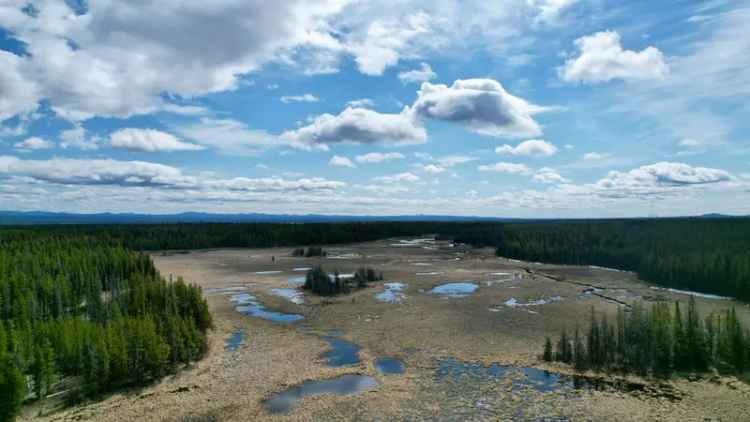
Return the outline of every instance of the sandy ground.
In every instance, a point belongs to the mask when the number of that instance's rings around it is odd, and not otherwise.
[[[216,325],[210,336],[210,352],[204,360],[146,389],[115,394],[101,401],[39,416],[36,409],[25,411],[26,419],[43,420],[145,421],[362,420],[493,420],[696,421],[701,420],[750,421],[750,386],[733,378],[708,376],[695,381],[679,380],[666,383],[683,399],[674,402],[658,395],[592,391],[559,391],[542,394],[534,391],[515,391],[509,379],[484,382],[438,381],[435,374],[440,359],[453,358],[484,364],[496,363],[569,371],[566,367],[542,364],[538,357],[545,336],[555,336],[564,328],[571,329],[577,321],[585,325],[591,307],[614,318],[620,304],[608,299],[583,293],[589,284],[597,287],[599,294],[625,303],[656,296],[687,301],[688,296],[650,288],[630,273],[594,268],[536,264],[496,258],[491,249],[469,249],[438,242],[408,244],[395,239],[327,248],[328,258],[293,258],[291,248],[206,250],[187,253],[154,253],[154,261],[164,276],[181,277],[204,288]],[[378,284],[346,296],[324,300],[305,293],[305,304],[299,305],[272,294],[271,288],[289,287],[288,278],[305,274],[293,269],[317,265],[346,274],[366,265],[383,272],[387,282],[406,282],[404,302],[396,305],[374,299],[384,286]],[[345,373],[375,376],[380,385],[373,391],[347,396],[321,395],[304,398],[286,415],[270,415],[263,409],[263,402],[269,395],[308,380],[331,378]],[[244,288],[270,309],[304,315],[305,320],[292,324],[280,324],[236,313],[225,288]],[[328,368],[321,355],[330,348],[319,336],[333,331],[362,347],[358,366]],[[481,285],[475,293],[465,298],[447,298],[428,293],[437,284],[470,281]],[[406,374],[384,376],[375,371],[373,360],[380,356],[396,357],[406,364]],[[697,299],[703,314],[733,305],[731,300]],[[244,341],[237,351],[225,351],[225,342],[238,328],[245,331]],[[507,306],[514,301],[521,303],[551,298],[557,301],[537,306]],[[737,303],[740,316],[750,324],[750,308]]]

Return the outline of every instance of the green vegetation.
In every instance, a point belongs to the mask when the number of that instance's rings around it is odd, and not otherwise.
[[[371,268],[360,268],[355,272],[353,277],[344,278],[340,276],[339,272],[335,271],[333,275],[327,273],[319,266],[308,271],[306,277],[304,289],[309,290],[318,295],[325,296],[331,296],[350,293],[353,288],[364,288],[368,286],[368,282],[379,281],[383,280],[383,275],[377,273]]]
[[[211,318],[200,288],[185,284],[181,279],[168,283],[157,272],[149,256],[128,249],[105,238],[72,232],[43,231],[35,230],[0,232],[0,392],[0,420],[12,420],[27,392],[27,376],[34,397],[43,398],[62,377],[75,377],[80,381],[77,397],[93,397],[117,388],[147,383],[203,355],[207,348],[206,332],[211,325]]]
[[[640,303],[635,304],[627,315],[621,308],[616,321],[612,323],[603,318],[597,319],[592,308],[588,331],[584,337],[576,327],[572,340],[567,332],[563,331],[557,343],[556,351],[552,352],[552,341],[547,337],[543,349],[542,358],[546,361],[558,361],[570,364],[580,371],[588,370],[632,372],[645,376],[667,377],[674,373],[695,372],[704,372],[713,368],[724,373],[744,373],[750,366],[750,333],[742,327],[733,308],[722,314],[711,314],[702,321],[691,296],[686,312],[681,311],[679,301],[672,306],[665,302],[657,302],[647,309]]]
[[[311,246],[306,249],[304,248],[295,248],[292,253],[292,256],[297,257],[324,257],[328,254],[324,251],[322,247]]]

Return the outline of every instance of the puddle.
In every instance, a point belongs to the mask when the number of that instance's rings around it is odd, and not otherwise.
[[[295,286],[303,286],[306,280],[306,276],[297,276],[295,277],[289,277],[286,282],[290,285]]]
[[[377,300],[388,303],[402,303],[406,296],[401,292],[406,286],[406,284],[397,282],[391,282],[389,283],[384,283],[384,291],[376,294],[375,297]]]
[[[207,295],[217,294],[230,293],[240,292],[246,290],[248,286],[229,286],[231,287],[215,288],[206,288],[202,291]]]
[[[444,272],[440,272],[434,271],[436,272],[418,272],[415,274],[419,276],[432,275],[440,275],[444,274]]]
[[[326,360],[329,367],[339,367],[359,364],[360,361],[358,353],[361,348],[357,344],[331,336],[326,336],[322,339],[328,342],[331,349],[322,355]]]
[[[284,271],[277,270],[273,270],[271,271],[259,271],[252,273],[255,275],[268,275],[279,274],[283,272]]]
[[[415,262],[417,263],[413,263],[410,265],[417,266],[431,266],[434,264],[430,263],[420,262]]]
[[[618,272],[625,272],[625,271],[613,268],[607,267],[597,266],[593,265],[589,265],[588,268],[592,269],[596,269],[605,271]]]
[[[246,293],[242,293],[231,296],[230,299],[235,305],[235,309],[244,315],[255,317],[281,323],[292,323],[304,319],[303,315],[295,314],[289,314],[268,310],[261,304],[257,300],[253,295]]]
[[[333,256],[330,256],[330,255],[325,258],[329,259],[342,259],[346,260],[347,259],[357,259],[361,257],[361,255],[357,253],[344,253],[346,254],[341,254]]]
[[[308,271],[312,269],[312,267],[299,267],[297,268],[293,268],[293,271],[297,272]]]
[[[437,286],[430,290],[429,293],[436,294],[452,298],[461,298],[466,297],[474,293],[479,287],[477,284],[470,282],[456,282],[454,283],[448,283]]]
[[[307,381],[299,385],[279,393],[273,394],[269,399],[265,401],[264,406],[269,413],[285,413],[292,409],[297,401],[306,396],[324,394],[348,395],[368,391],[374,390],[378,385],[377,381],[372,377],[360,375],[344,375],[339,377],[326,380]]]
[[[300,305],[304,304],[304,294],[296,289],[290,288],[272,288],[271,291],[273,295],[281,297],[286,299],[295,304]]]
[[[403,362],[395,358],[385,357],[375,359],[374,366],[378,372],[385,375],[402,374],[406,371]]]
[[[232,352],[236,351],[242,344],[244,336],[244,330],[241,329],[234,331],[226,341],[225,344],[225,350]]]

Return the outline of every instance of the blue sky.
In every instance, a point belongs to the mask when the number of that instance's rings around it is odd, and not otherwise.
[[[698,214],[712,212],[750,215],[750,1],[619,2],[602,0],[410,1],[391,2],[342,0],[265,2],[260,0],[87,2],[49,0],[25,2],[0,2],[0,208],[4,210],[174,213],[182,211],[353,214],[429,214],[522,217],[605,217]]]

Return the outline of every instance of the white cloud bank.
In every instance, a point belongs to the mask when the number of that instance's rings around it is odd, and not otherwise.
[[[429,64],[422,62],[419,69],[415,69],[408,71],[403,71],[398,74],[398,78],[404,83],[426,82],[431,80],[437,77],[437,74],[434,72]]]
[[[395,152],[389,153],[384,153],[374,152],[361,155],[355,156],[355,161],[362,163],[378,163],[390,161],[400,159],[404,159],[405,157],[403,154]]]
[[[349,158],[337,155],[334,155],[329,161],[328,165],[333,166],[355,168],[356,168],[356,166]]]
[[[19,142],[14,144],[14,148],[18,150],[25,151],[41,150],[45,149],[49,149],[53,148],[54,144],[53,143],[42,138],[36,137],[31,137]]]
[[[317,96],[307,93],[306,94],[300,95],[288,96],[284,96],[280,97],[280,101],[286,104],[293,102],[306,102],[308,103],[321,101]]]
[[[635,80],[662,79],[669,75],[669,68],[662,53],[652,45],[639,52],[623,49],[620,43],[620,35],[614,31],[604,31],[578,38],[574,43],[579,52],[578,57],[568,59],[562,67],[558,69],[560,78],[567,82],[597,83],[610,81],[614,79]]]

